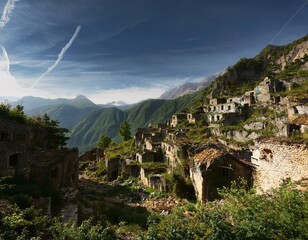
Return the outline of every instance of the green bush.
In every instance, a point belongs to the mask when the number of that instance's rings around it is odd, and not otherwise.
[[[307,227],[308,221],[308,192],[299,192],[292,184],[285,184],[278,189],[273,190],[271,194],[257,195],[254,189],[247,191],[245,182],[237,186],[234,182],[230,189],[225,188],[219,192],[224,200],[208,203],[205,205],[196,205],[193,208],[190,203],[188,207],[185,206],[176,208],[170,215],[164,216],[154,214],[148,218],[149,230],[144,236],[139,236],[139,239],[145,239],[149,240],[160,239],[194,240],[199,239],[236,239],[240,240],[245,239],[249,239],[253,240],[258,239],[262,240],[271,239],[308,239],[308,231]]]
[[[33,203],[33,201],[32,197],[26,194],[15,194],[17,195],[13,195],[10,200],[11,200],[11,202],[16,204],[20,209],[25,209],[31,207]]]
[[[99,239],[104,240],[117,239],[115,231],[111,226],[105,223],[95,223],[90,219],[82,222],[80,226],[78,226],[74,223],[70,222],[64,223],[61,218],[49,218],[46,216],[42,215],[40,211],[32,207],[22,210],[17,207],[16,206],[11,214],[5,215],[0,212],[0,239],[10,240],[46,239],[73,240],[94,240]]]

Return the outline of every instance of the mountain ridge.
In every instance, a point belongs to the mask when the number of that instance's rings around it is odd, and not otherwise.
[[[210,85],[211,82],[215,80],[218,76],[222,74],[223,73],[219,73],[212,76],[207,77],[201,81],[199,82],[186,82],[183,84],[179,86],[166,91],[158,98],[160,99],[173,99],[189,94],[199,91],[205,88]]]

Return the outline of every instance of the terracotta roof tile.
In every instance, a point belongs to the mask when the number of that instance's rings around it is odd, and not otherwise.
[[[211,164],[213,161],[222,156],[226,154],[222,151],[214,148],[206,148],[201,152],[197,154],[193,157],[194,161],[202,164],[209,163]]]
[[[306,115],[303,115],[299,117],[298,117],[291,122],[292,124],[301,125],[308,125],[308,114],[304,114]]]

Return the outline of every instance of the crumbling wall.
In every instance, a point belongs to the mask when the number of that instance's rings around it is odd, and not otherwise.
[[[268,140],[256,143],[256,145],[252,151],[253,154],[251,159],[253,164],[257,165],[254,178],[254,184],[259,192],[269,191],[272,188],[276,188],[282,183],[284,179],[289,179],[293,181],[297,181],[303,178],[308,178],[308,148],[307,144],[303,143],[285,142],[274,140]]]
[[[202,171],[199,163],[192,162],[192,166],[190,168],[190,177],[193,183],[196,195],[198,201],[202,202],[203,200],[204,185],[204,181]]]
[[[149,181],[149,187],[155,189],[160,192],[162,192],[166,191],[166,181],[164,177],[159,174],[157,174],[149,176],[148,183]]]
[[[119,174],[120,164],[120,158],[112,158],[110,159],[106,159],[105,162],[106,160],[107,177],[107,181],[112,181],[117,179]]]
[[[61,149],[63,150],[43,151],[45,150],[38,151],[34,153],[31,161],[30,174],[30,180],[46,186],[50,186],[56,190],[59,190],[64,187],[78,188],[78,177],[79,173],[78,166],[78,149]]]

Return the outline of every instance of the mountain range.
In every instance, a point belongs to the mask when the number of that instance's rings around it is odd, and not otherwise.
[[[25,113],[31,116],[39,114],[40,115],[47,114],[53,119],[59,121],[61,127],[64,127],[70,130],[70,139],[68,143],[68,147],[78,147],[81,153],[95,146],[101,135],[106,135],[110,137],[116,142],[120,141],[120,137],[118,133],[119,126],[126,120],[130,123],[133,134],[138,127],[144,127],[151,123],[153,124],[157,123],[164,122],[168,119],[175,113],[183,110],[201,96],[201,91],[196,93],[169,100],[159,99],[151,99],[131,105],[126,105],[123,103],[112,103],[104,105],[97,105],[84,96],[78,96],[73,99],[47,99],[28,96],[12,103],[13,106],[20,105],[24,106]]]

